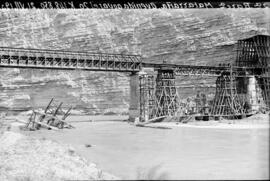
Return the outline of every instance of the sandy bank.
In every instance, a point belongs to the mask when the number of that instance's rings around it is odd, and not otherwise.
[[[38,139],[23,135],[15,132],[2,130],[0,137],[0,143],[1,147],[0,152],[0,180],[4,181],[7,180],[78,180],[108,180],[119,179],[116,177],[105,172],[95,167],[97,166],[76,154],[75,150],[71,147],[59,144],[57,142],[45,139]]]

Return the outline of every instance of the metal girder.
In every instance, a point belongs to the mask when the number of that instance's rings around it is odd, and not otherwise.
[[[83,52],[62,51],[58,50],[52,51],[54,50],[24,49],[20,48],[0,48],[0,67],[29,68],[55,69],[81,69],[86,70],[107,71],[130,72],[136,72],[140,71],[141,67],[141,56],[137,55],[110,54]]]
[[[232,65],[228,64],[222,64],[219,66],[214,66],[216,67],[210,66],[183,66],[179,65],[178,67],[174,69],[176,77],[177,76],[186,76],[184,75],[191,76],[212,76],[216,77],[220,76],[225,73],[225,74],[230,72],[232,67],[233,74],[237,77],[243,76],[244,75],[248,73],[248,75],[254,75],[262,77],[265,77],[265,75],[261,75],[262,70],[267,69],[269,70],[270,68],[259,66],[249,67],[245,67],[235,66],[229,67]]]
[[[222,74],[222,72],[226,72],[227,70],[227,68],[223,67],[217,67],[199,66],[180,66],[175,69],[175,75],[178,76],[185,76],[183,75],[192,76],[218,76]]]
[[[189,75],[190,76],[195,75],[195,76],[199,75],[214,76],[218,76],[222,74],[224,72],[229,72],[230,70],[230,65],[228,64],[221,64],[218,66],[205,66],[187,65],[168,64],[144,63],[142,63],[142,66],[145,67],[153,67],[157,70],[161,70],[159,69],[166,70],[173,70],[175,74],[175,76]]]

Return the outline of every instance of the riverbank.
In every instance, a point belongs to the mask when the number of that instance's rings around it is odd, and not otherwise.
[[[38,140],[48,140],[64,145],[71,145],[76,153],[81,157],[94,163],[105,172],[111,173],[118,176],[122,179],[191,179],[195,180],[208,179],[269,179],[269,129],[258,129],[253,127],[242,129],[245,125],[266,125],[264,119],[246,118],[251,120],[243,124],[240,120],[224,123],[225,120],[213,122],[209,121],[198,121],[184,124],[173,122],[168,122],[154,123],[154,125],[163,124],[170,125],[172,129],[158,129],[139,127],[125,121],[127,117],[113,117],[113,122],[109,116],[99,116],[97,120],[92,116],[70,116],[67,121],[71,122],[75,129],[65,129],[57,131],[44,129],[36,131],[23,131],[16,128],[22,124],[15,121],[11,124],[10,130]],[[223,126],[222,130],[218,128]]]
[[[209,128],[224,129],[269,129],[270,127],[270,121],[269,114],[265,114],[259,113],[243,119],[237,119],[233,120],[223,119],[216,121],[211,120],[209,121],[200,121],[193,119],[185,123],[181,122],[174,121],[170,121],[170,118],[168,119],[165,118],[162,122],[157,122],[148,124],[146,124],[150,126],[174,128],[179,127]],[[71,115],[65,120],[68,122],[72,124],[74,123],[75,125],[79,123],[88,122],[88,123],[93,122],[111,122],[109,121],[118,122],[127,122],[128,118],[128,116],[111,115],[103,116],[105,115]],[[10,116],[9,119],[11,119],[19,121],[21,120],[23,124],[23,122],[28,119],[30,115],[25,114],[21,114],[17,116]],[[130,124],[134,124],[129,122],[128,122]]]
[[[58,142],[46,139],[45,137],[41,138],[35,138],[31,136],[26,136],[18,132],[18,126],[22,124],[10,123],[10,119],[9,121],[0,120],[0,127],[0,180],[4,181],[15,180],[30,180],[28,181],[41,180],[80,180],[114,180],[118,178],[97,168],[95,164],[78,155],[72,146],[65,145]]]

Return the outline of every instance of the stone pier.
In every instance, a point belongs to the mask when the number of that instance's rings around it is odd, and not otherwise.
[[[140,100],[142,101],[141,99],[140,90],[140,77],[143,75],[153,75],[154,73],[154,72],[153,68],[144,68],[139,72],[130,74],[130,90],[129,109],[129,121],[130,121],[134,122],[136,118],[140,119],[141,115]]]
[[[248,76],[247,79],[247,94],[248,100],[247,100],[250,106],[252,112],[253,111],[257,111],[259,110],[259,106],[257,97],[256,84],[256,80],[255,76]]]
[[[134,122],[137,117],[138,119],[140,115],[139,98],[139,74],[141,73],[137,72],[139,73],[132,73],[130,76],[130,92],[129,109],[129,121],[130,121]]]

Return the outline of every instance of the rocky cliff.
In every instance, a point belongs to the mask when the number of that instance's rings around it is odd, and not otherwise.
[[[268,7],[263,9],[241,9],[163,10],[159,9],[145,10],[97,10],[93,9],[85,10],[58,10],[54,9],[48,10],[0,10],[0,46],[5,47],[37,48],[41,49],[70,50],[113,53],[141,54],[145,62],[162,62],[198,65],[216,65],[221,62],[225,63],[235,59],[234,45],[238,39],[246,38],[258,34],[270,34],[270,11]],[[121,73],[89,72],[75,71],[37,70],[23,69],[8,69],[0,68],[0,106],[2,110],[27,110],[33,107],[44,107],[52,97],[64,102],[65,106],[73,105],[75,109],[89,113],[97,113],[114,112],[123,113],[127,112],[129,104],[129,74]],[[191,84],[190,80],[186,78],[178,78],[178,84]],[[202,83],[208,83],[204,79]]]

